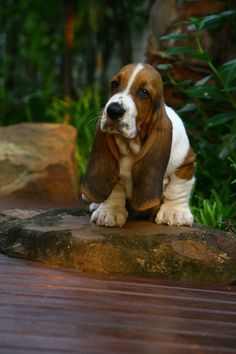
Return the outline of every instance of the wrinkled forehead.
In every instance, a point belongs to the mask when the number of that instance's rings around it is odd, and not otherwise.
[[[162,80],[160,75],[151,65],[145,64],[129,64],[121,69],[119,73],[112,78],[112,80],[116,79],[119,83],[119,91],[131,91],[135,87],[147,87],[157,89],[161,94],[162,90]]]

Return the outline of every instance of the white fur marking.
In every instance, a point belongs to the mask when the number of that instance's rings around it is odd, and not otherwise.
[[[100,203],[96,210],[92,214],[91,221],[97,224],[97,225],[111,227],[120,226],[120,227],[124,225],[127,219],[128,214],[125,207],[126,199],[126,194],[122,185],[118,183],[113,190],[111,194],[104,202]]]
[[[166,187],[164,193],[164,201],[160,209],[157,214],[155,221],[158,224],[164,224],[180,226],[183,225],[189,225],[189,226],[193,224],[193,217],[189,207],[189,200],[191,195],[191,191],[195,180],[194,176],[191,180],[186,180],[178,178],[174,173],[170,177],[170,182]]]
[[[131,75],[131,76],[128,81],[127,86],[124,92],[124,94],[127,94],[129,91],[136,77],[140,70],[141,70],[145,67],[143,65],[139,63],[140,64],[137,64]]]
[[[190,146],[189,141],[183,122],[176,112],[171,108],[165,105],[166,112],[168,116],[171,121],[173,129],[172,132],[172,140],[170,156],[167,168],[166,173],[167,176],[175,172],[178,167],[182,164],[184,160],[187,155]]]

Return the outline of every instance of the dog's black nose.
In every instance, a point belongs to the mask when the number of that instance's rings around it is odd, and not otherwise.
[[[124,115],[125,111],[125,110],[122,105],[117,102],[113,102],[112,104],[111,102],[107,108],[107,112],[108,116],[112,119],[116,119],[122,117]]]

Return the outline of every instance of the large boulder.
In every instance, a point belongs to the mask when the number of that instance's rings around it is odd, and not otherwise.
[[[155,277],[161,279],[199,283],[231,284],[236,281],[236,240],[233,234],[197,225],[193,227],[173,227],[155,224],[149,221],[141,220],[129,220],[123,228],[110,228],[100,227],[91,223],[89,215],[81,209],[57,209],[38,214],[34,211],[17,210],[16,212],[8,211],[2,211],[0,218],[0,250],[9,256],[18,257],[43,262],[48,264],[74,268],[87,272],[133,276]]]
[[[15,200],[15,199],[35,201],[51,202],[65,205],[72,204],[78,200],[78,181],[75,157],[76,137],[76,131],[73,127],[68,125],[39,123],[23,123],[19,124],[0,128],[0,199]]]

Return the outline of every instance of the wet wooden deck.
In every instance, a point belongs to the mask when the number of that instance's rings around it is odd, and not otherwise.
[[[209,353],[236,353],[236,287],[220,288],[195,288],[181,284],[175,285],[154,280],[132,279],[113,277],[101,277],[82,274],[76,271],[52,268],[22,260],[11,259],[0,255],[0,354],[30,354],[75,353],[79,354],[96,353],[158,354],[174,353],[187,354],[196,353],[200,354]]]

